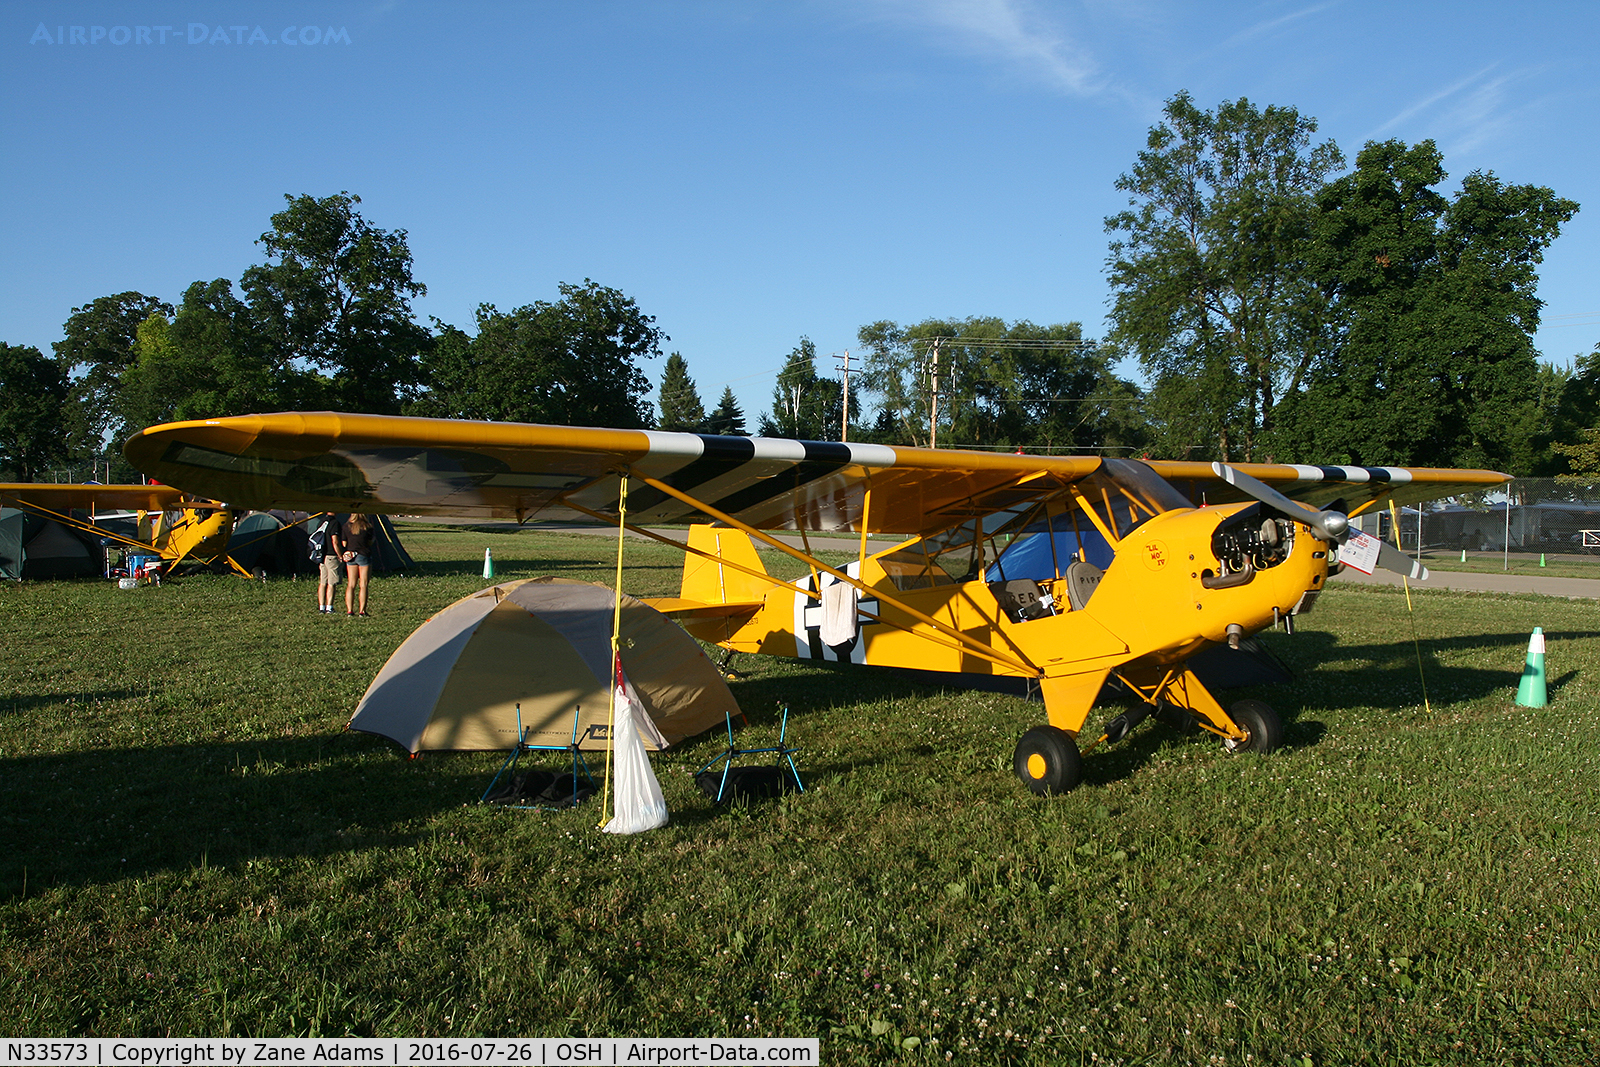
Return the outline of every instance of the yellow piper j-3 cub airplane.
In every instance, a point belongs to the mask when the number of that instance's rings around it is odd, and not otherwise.
[[[1427,572],[1402,553],[1350,528],[1349,517],[1391,501],[1404,504],[1493,487],[1509,479],[1490,471],[1137,461],[1095,457],[1051,457],[674,433],[323,413],[280,413],[177,423],[147,428],[124,446],[131,463],[161,481],[238,506],[513,519],[601,520],[677,545],[648,526],[691,523],[681,596],[653,602],[696,635],[731,650],[1032,680],[1042,694],[1049,723],[1025,731],[1014,752],[1015,773],[1036,794],[1063,793],[1081,780],[1079,738],[1102,687],[1115,678],[1137,702],[1097,735],[1115,742],[1147,715],[1212,732],[1231,750],[1270,751],[1282,738],[1280,718],[1260,700],[1223,707],[1187,666],[1192,656],[1278,624],[1287,626],[1321,589],[1335,560],[1369,571],[1377,565],[1422,579]],[[841,569],[824,565],[810,548],[809,533],[849,533],[858,558]],[[795,582],[769,575],[755,553],[756,541],[806,562],[810,574]],[[868,534],[908,537],[890,549],[868,552]],[[799,549],[773,535],[779,530],[799,533]]]
[[[159,558],[165,569],[190,560],[207,564],[225,558],[233,527],[234,511],[214,501],[198,499],[170,485],[104,484],[0,483],[0,502],[125,546],[131,552],[143,552]],[[138,538],[125,537],[96,524],[96,519],[115,512],[135,512]]]

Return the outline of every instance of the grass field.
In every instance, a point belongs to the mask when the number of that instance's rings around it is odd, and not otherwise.
[[[1124,744],[1088,756],[1084,786],[1062,798],[1034,799],[1010,775],[1012,745],[1043,709],[1007,696],[912,685],[885,673],[746,659],[735,693],[764,741],[784,700],[808,792],[749,807],[712,808],[689,777],[718,747],[714,736],[654,760],[674,816],[669,827],[627,839],[597,833],[598,808],[552,813],[499,810],[474,803],[500,761],[490,753],[405,760],[389,742],[341,731],[367,683],[403,637],[439,607],[479,587],[483,548],[492,546],[500,576],[607,577],[613,543],[585,536],[403,526],[418,571],[374,580],[371,620],[316,615],[313,583],[208,577],[125,592],[107,583],[11,583],[0,594],[0,1029],[11,1035],[820,1035],[825,1063],[1576,1064],[1600,1062],[1600,802],[1596,798],[1600,631],[1594,602],[1422,592],[1414,600],[1431,711],[1425,711],[1405,599],[1397,590],[1334,588],[1292,638],[1268,635],[1299,680],[1260,692],[1288,721],[1286,749],[1270,757],[1236,756],[1147,722]],[[1511,702],[1532,626],[1549,634],[1551,707],[1529,711]],[[628,592],[673,592],[680,561],[671,550],[629,544]]]
[[[1464,563],[1459,553],[1445,550],[1424,550],[1420,561],[1431,570],[1536,576],[1600,579],[1600,556],[1573,553],[1565,554],[1550,553],[1545,555],[1545,563],[1541,567],[1539,553],[1515,552],[1508,555],[1495,552],[1469,553]]]

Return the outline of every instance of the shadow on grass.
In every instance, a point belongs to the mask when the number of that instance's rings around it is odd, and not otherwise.
[[[1493,634],[1430,639],[1421,642],[1422,671],[1419,677],[1417,648],[1408,644],[1344,645],[1334,633],[1304,633],[1274,644],[1274,650],[1302,675],[1294,684],[1277,688],[1281,702],[1274,700],[1273,689],[1261,688],[1259,697],[1274,705],[1288,724],[1306,710],[1330,710],[1354,704],[1377,706],[1420,703],[1422,679],[1433,701],[1445,696],[1450,702],[1480,700],[1501,691],[1514,691],[1521,672],[1528,638],[1520,634]],[[1440,663],[1441,654],[1475,651],[1493,652],[1506,666],[1494,668],[1462,666]],[[1552,693],[1575,678],[1579,672],[1569,670],[1549,683]],[[1562,638],[1586,639],[1600,636],[1600,632],[1563,633]],[[1243,695],[1258,695],[1253,689]]]
[[[1298,676],[1288,683],[1215,690],[1216,697],[1226,707],[1244,698],[1262,699],[1278,712],[1284,723],[1284,748],[1304,748],[1318,745],[1330,730],[1320,714],[1352,705],[1402,706],[1420,703],[1421,695],[1415,648],[1407,643],[1345,644],[1337,633],[1303,632],[1294,636],[1270,635],[1269,647],[1292,667]],[[954,691],[993,692],[1026,697],[1022,680],[826,663],[791,663],[784,673],[734,682],[736,699],[760,722],[771,721],[771,736],[776,737],[777,708],[791,708],[791,727],[811,711],[843,705],[926,698]],[[1422,643],[1423,671],[1432,700],[1474,701],[1514,690],[1528,638],[1520,634],[1488,634],[1431,639]],[[1126,741],[1097,748],[1084,762],[1085,782],[1100,784],[1129,777],[1156,758],[1164,745],[1215,742],[1209,734],[1186,737],[1158,723],[1139,727]],[[1105,722],[1126,708],[1107,691],[1091,713],[1079,742],[1085,747],[1099,736]],[[1476,651],[1493,652],[1516,666],[1510,670],[1440,664],[1442,654]],[[809,774],[822,778],[850,773],[856,765],[809,768]],[[1017,735],[1046,718],[1041,706],[1034,715],[1017,718]],[[1574,670],[1548,682],[1552,696],[1578,675]],[[1577,639],[1600,636],[1600,631],[1561,635]],[[937,760],[939,752],[931,749],[926,755]]]
[[[426,831],[418,829],[442,810],[477,800],[494,770],[487,759],[453,758],[399,759],[388,744],[352,734],[319,737],[91,751],[0,760],[0,827],[8,844],[0,855],[0,900],[60,885],[82,886],[206,865],[228,865],[257,858],[306,858],[369,848],[411,845]]]

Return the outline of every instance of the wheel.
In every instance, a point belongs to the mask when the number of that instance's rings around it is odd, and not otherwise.
[[[1030,791],[1038,795],[1054,795],[1072,790],[1082,779],[1081,758],[1075,742],[1066,732],[1053,726],[1041,725],[1028,730],[1020,739],[1015,750],[1013,765],[1015,774]]]
[[[1223,746],[1230,752],[1254,752],[1264,754],[1272,752],[1283,743],[1283,727],[1280,717],[1270,706],[1259,700],[1247,699],[1234,703],[1229,710],[1230,717],[1248,734],[1243,740],[1225,740]]]

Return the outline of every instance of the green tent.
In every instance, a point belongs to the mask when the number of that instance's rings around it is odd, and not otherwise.
[[[294,516],[280,512],[251,512],[236,521],[229,541],[228,554],[244,571],[285,576],[315,574],[318,564],[309,558],[307,522],[296,522]]]
[[[23,528],[26,514],[16,509],[0,508],[0,578],[15,580],[20,580],[22,576],[23,556]]]
[[[413,568],[415,565],[388,516],[381,514],[369,514],[367,517],[374,527],[374,553],[371,559],[372,570],[376,575]],[[306,519],[304,512],[274,512],[297,522],[300,533],[300,545],[305,546],[310,534],[320,526],[324,516],[315,514]],[[336,529],[344,523],[349,515],[340,513],[328,516],[332,527]]]
[[[16,509],[4,508],[0,510],[0,576],[15,579],[39,579],[100,576],[104,568],[104,554],[98,538],[43,516],[32,515]]]

